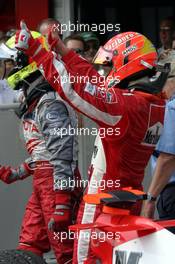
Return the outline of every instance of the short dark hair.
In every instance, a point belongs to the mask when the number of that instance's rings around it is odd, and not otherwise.
[[[63,40],[64,44],[66,45],[68,41],[73,40],[81,41],[83,43],[84,49],[86,45],[86,44],[84,40],[80,35],[76,34],[71,34],[73,35],[70,35]]]
[[[174,31],[175,29],[175,17],[171,16],[168,16],[166,17],[162,19],[161,18],[160,25],[163,21],[167,21],[171,22],[172,28]]]

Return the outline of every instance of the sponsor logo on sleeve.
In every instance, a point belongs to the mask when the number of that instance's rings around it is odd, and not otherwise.
[[[149,117],[147,129],[143,140],[142,143],[142,145],[155,146],[157,143],[162,133],[163,128],[164,112],[165,111],[159,111],[160,107],[164,108],[164,106],[154,105],[150,105]],[[159,120],[161,121],[156,121]]]

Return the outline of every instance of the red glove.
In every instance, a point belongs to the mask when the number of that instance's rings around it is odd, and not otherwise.
[[[67,230],[69,225],[72,223],[72,219],[71,200],[71,194],[65,191],[56,191],[55,207],[55,211],[51,217],[49,222],[48,225],[48,229],[51,231],[58,231]]]
[[[58,34],[56,33],[54,33],[54,27],[52,27],[54,26],[50,27],[48,32],[47,39],[47,40],[50,50],[54,50],[60,40],[60,38]]]
[[[42,45],[40,41],[36,38],[35,40],[32,36],[24,21],[21,21],[20,24],[21,30],[18,30],[16,33],[15,42],[15,46],[18,50],[22,50],[25,54],[31,57],[35,55],[42,49]]]
[[[33,175],[33,168],[30,167],[30,165],[24,162],[24,163],[20,165],[17,169],[14,169],[10,167],[0,166],[0,181],[1,179],[4,183],[9,184],[14,182],[18,180],[22,180],[31,175],[32,173]]]

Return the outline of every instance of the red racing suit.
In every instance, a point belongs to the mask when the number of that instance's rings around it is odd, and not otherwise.
[[[90,172],[90,182],[86,193],[95,193],[100,191],[117,189],[130,186],[138,189],[142,189],[142,183],[145,168],[159,138],[163,127],[164,109],[165,101],[158,96],[138,91],[129,92],[131,91],[114,88],[109,88],[107,91],[99,81],[99,76],[95,69],[88,62],[72,51],[62,57],[63,63],[57,59],[53,53],[42,50],[32,58],[34,59],[47,80],[60,96],[76,109],[95,121],[100,126],[99,133],[100,137],[97,138],[98,144],[96,141]],[[91,263],[90,257],[88,257],[90,239],[85,240],[81,235],[78,242],[75,247],[74,263],[86,263]],[[89,204],[82,205],[79,211],[78,222],[85,223],[89,223],[93,222],[99,212],[97,206]],[[132,213],[139,214],[140,208],[134,208]],[[77,79],[80,75],[85,77],[81,82]],[[71,85],[69,80],[75,78]],[[64,76],[64,81],[61,77]],[[95,263],[93,259],[92,263]]]
[[[77,119],[75,113],[71,107],[58,96],[55,92],[51,91],[43,95],[34,107],[32,104],[22,118],[24,136],[26,143],[26,147],[32,160],[36,165],[33,177],[33,192],[27,205],[20,235],[19,249],[29,250],[40,255],[45,252],[49,251],[51,246],[55,253],[58,262],[63,264],[72,258],[72,241],[68,239],[61,240],[58,233],[52,232],[48,230],[48,223],[55,210],[55,204],[56,190],[59,189],[59,184],[62,180],[65,182],[73,179],[75,181],[79,177],[77,165],[77,142],[76,135],[65,133],[69,127],[73,128],[77,128]],[[61,136],[61,129],[65,129]]]

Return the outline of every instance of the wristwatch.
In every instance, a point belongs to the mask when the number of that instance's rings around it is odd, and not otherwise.
[[[156,201],[157,199],[158,198],[153,196],[149,193],[147,193],[147,200],[150,201]]]

